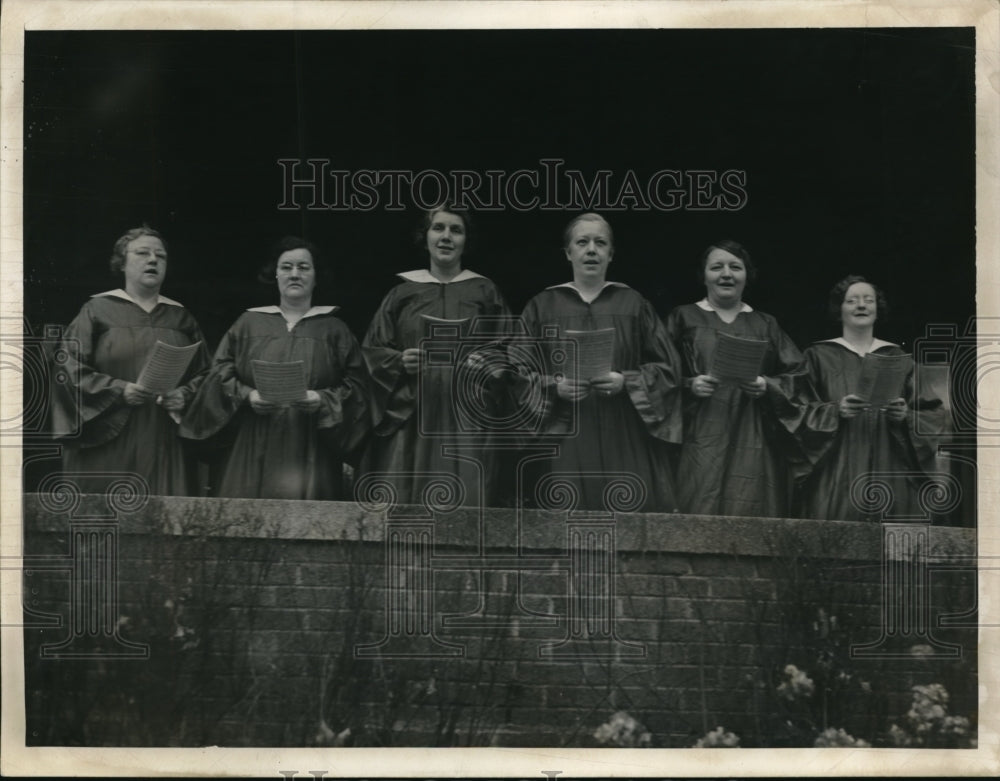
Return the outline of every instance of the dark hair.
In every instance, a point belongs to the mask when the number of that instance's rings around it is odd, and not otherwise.
[[[444,212],[458,216],[463,222],[465,237],[465,244],[463,252],[463,256],[468,253],[474,231],[471,210],[453,203],[445,202],[427,210],[422,214],[420,222],[414,234],[415,244],[426,251],[426,236],[432,225],[436,213]]]
[[[614,237],[613,230],[609,222],[602,216],[594,212],[586,212],[575,217],[569,222],[564,230],[563,237],[563,249],[568,248],[573,229],[577,224],[587,221],[593,221],[602,223],[607,227],[612,249],[614,248]]]
[[[836,283],[831,290],[828,299],[828,313],[833,322],[841,322],[841,307],[845,299],[847,291],[853,284],[864,283],[869,285],[875,290],[877,308],[876,319],[883,323],[888,319],[889,307],[887,300],[881,288],[860,275],[849,275]]]
[[[317,246],[309,240],[296,236],[285,236],[279,240],[271,247],[267,261],[261,268],[258,275],[258,281],[264,284],[271,285],[275,284],[278,259],[286,252],[298,249],[306,249],[310,254],[316,274],[316,288],[320,287],[321,283],[325,282],[329,271],[325,259]]]
[[[729,239],[722,239],[709,245],[700,256],[698,265],[697,280],[700,284],[704,284],[704,273],[709,254],[715,249],[720,249],[730,253],[741,260],[745,266],[747,278],[746,283],[747,288],[754,282],[757,276],[757,269],[747,249],[737,242]]]
[[[123,273],[128,245],[135,240],[144,236],[149,236],[157,238],[163,243],[165,250],[167,247],[166,242],[162,235],[157,231],[144,224],[140,227],[130,229],[115,242],[112,255],[109,262],[110,269],[112,273]]]

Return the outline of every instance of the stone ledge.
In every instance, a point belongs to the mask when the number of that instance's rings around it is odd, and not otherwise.
[[[623,513],[615,515],[615,541],[619,554],[687,554],[760,557],[791,556],[878,562],[881,558],[882,536],[879,524],[791,519]],[[140,510],[118,515],[121,534],[157,534],[200,537],[267,539],[286,541],[384,541],[385,513],[363,508],[355,502],[335,502],[152,496]],[[507,508],[463,509],[431,517],[419,507],[396,509],[394,524],[433,523],[436,554],[450,550],[507,551],[528,558],[543,551],[566,551],[568,526],[606,521],[592,514],[579,516],[528,509],[520,514]],[[976,530],[945,527],[930,527],[930,560],[974,563],[976,552]],[[26,534],[68,532],[68,514],[53,512],[44,505],[39,494],[24,494],[23,507]],[[80,495],[76,517],[95,517],[107,512],[105,497],[96,494]]]

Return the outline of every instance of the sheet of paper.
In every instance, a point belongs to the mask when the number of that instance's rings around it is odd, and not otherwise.
[[[136,382],[152,393],[163,394],[173,390],[179,385],[202,342],[183,347],[172,346],[158,340],[138,377]]]
[[[720,332],[709,373],[721,381],[732,382],[753,382],[761,373],[764,357],[768,342],[764,340],[735,336]]]
[[[906,380],[912,368],[912,356],[908,354],[900,355],[882,355],[870,353],[863,356],[862,367],[855,394],[877,407],[886,405],[889,401],[902,397]]]
[[[285,362],[274,362],[259,360],[252,360],[255,387],[264,400],[279,404],[286,404],[304,399],[307,391],[303,361]]]
[[[577,378],[588,380],[605,375],[611,372],[615,330],[614,327],[596,330],[565,330],[565,336],[576,343],[577,351]]]

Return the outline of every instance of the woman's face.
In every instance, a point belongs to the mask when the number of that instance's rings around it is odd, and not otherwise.
[[[461,258],[464,250],[466,239],[465,223],[460,216],[444,211],[438,211],[433,215],[426,237],[427,248],[430,256],[431,263],[436,266],[449,268],[461,265]]]
[[[277,286],[282,300],[295,301],[310,300],[315,287],[316,277],[312,256],[308,249],[298,248],[283,253],[279,256],[276,267]]]
[[[606,223],[598,220],[582,220],[573,226],[565,252],[567,258],[572,265],[575,281],[579,282],[593,280],[604,281],[608,266],[613,259],[614,251],[610,232]]]
[[[844,300],[841,305],[841,319],[844,324],[859,328],[867,328],[873,326],[877,316],[877,295],[873,286],[862,281],[851,285],[845,292]]]
[[[706,258],[704,270],[704,280],[709,301],[714,304],[732,305],[740,303],[746,283],[747,275],[745,264],[740,258],[721,248],[713,248]]]
[[[158,293],[166,275],[167,265],[167,252],[160,238],[152,236],[141,236],[129,243],[126,248],[123,270],[126,290],[132,289],[148,293]]]

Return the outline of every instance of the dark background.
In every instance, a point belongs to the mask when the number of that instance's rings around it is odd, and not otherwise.
[[[830,286],[847,273],[862,273],[885,287],[895,313],[877,332],[884,339],[911,344],[928,323],[964,323],[975,311],[975,219],[974,32],[973,28],[852,30],[327,31],[313,32],[27,32],[25,52],[25,313],[31,327],[69,322],[89,295],[120,285],[106,267],[114,240],[143,221],[165,233],[171,254],[165,294],[183,302],[198,318],[212,346],[245,307],[277,302],[276,291],[254,281],[272,243],[285,233],[304,234],[318,243],[334,262],[335,282],[314,303],[336,303],[359,339],[397,272],[425,265],[411,238],[418,210],[361,212],[279,211],[283,180],[278,158],[327,158],[338,169],[540,169],[539,159],[554,156],[591,177],[599,169],[636,172],[642,181],[658,169],[746,170],[748,202],[740,211],[609,212],[618,250],[609,275],[642,291],[662,313],[704,295],[693,270],[701,250],[716,237],[733,237],[748,246],[762,273],[745,300],[776,317],[800,346],[840,334],[824,315]],[[516,312],[542,287],[570,279],[560,245],[563,226],[579,210],[481,213],[465,265],[495,280]]]

